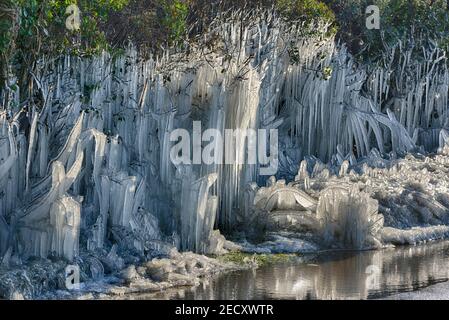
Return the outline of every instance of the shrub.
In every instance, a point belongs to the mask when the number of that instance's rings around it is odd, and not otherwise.
[[[376,240],[379,231],[383,225],[383,216],[377,213],[378,204],[376,200],[370,198],[368,194],[355,190],[350,190],[340,187],[336,187],[325,190],[321,193],[317,209],[317,215],[320,220],[322,236],[326,245],[336,245],[343,248],[356,249],[362,249],[368,246],[372,246]]]
[[[321,1],[317,0],[276,0],[275,5],[276,7],[282,14],[291,19],[298,19],[302,20],[309,21],[316,19],[324,20],[332,23],[335,22],[335,14],[326,4]]]
[[[189,4],[187,1],[177,0],[173,0],[169,1],[164,1],[163,6],[165,14],[163,20],[164,25],[168,28],[169,32],[169,38],[170,42],[176,42],[180,40],[183,35],[185,35],[187,30],[186,21],[189,11]]]
[[[443,48],[447,50],[449,42],[449,1],[444,0],[324,0],[335,13],[339,26],[339,36],[348,46],[352,52],[365,62],[376,62],[382,59],[386,45],[391,46],[400,40],[404,43],[417,46],[416,55],[418,56],[423,52],[419,47],[432,45],[429,40],[434,40]],[[381,30],[368,30],[365,25],[366,17],[365,10],[370,5],[376,5],[380,8]]]

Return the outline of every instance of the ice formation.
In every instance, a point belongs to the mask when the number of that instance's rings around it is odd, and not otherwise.
[[[360,249],[371,246],[381,247],[380,241],[377,238],[380,230],[383,226],[383,216],[378,214],[378,204],[376,200],[370,198],[368,194],[355,188],[350,189],[347,187],[339,186],[323,190],[320,195],[317,211],[317,216],[322,225],[324,240],[331,244],[334,241],[340,242],[346,247]]]
[[[377,68],[359,66],[345,48],[326,36],[327,25],[289,27],[272,13],[258,12],[240,20],[241,11],[228,18],[218,17],[203,38],[191,44],[188,52],[169,52],[161,57],[144,60],[131,48],[122,56],[114,59],[106,53],[92,58],[66,57],[50,61],[42,59],[34,81],[44,105],[19,105],[18,91],[7,90],[9,104],[0,110],[0,258],[7,255],[17,260],[31,256],[46,257],[53,254],[73,261],[83,252],[105,250],[114,256],[123,248],[144,255],[168,245],[201,253],[223,252],[225,240],[215,228],[229,234],[258,220],[265,223],[269,232],[315,233],[353,247],[379,246],[383,225],[397,229],[448,224],[449,197],[447,172],[448,156],[448,99],[449,73],[443,52],[437,48],[426,50],[427,61],[409,59],[409,50],[400,44],[389,49],[388,56],[400,58]],[[230,164],[175,165],[170,160],[170,133],[178,127],[192,131],[193,121],[202,121],[203,128],[226,129],[279,129],[279,174],[268,179],[260,175],[260,165]],[[391,99],[391,82],[397,91]],[[245,153],[244,141],[237,153]],[[309,27],[315,31],[312,35],[305,32]]]

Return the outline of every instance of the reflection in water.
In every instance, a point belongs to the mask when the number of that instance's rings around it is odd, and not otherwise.
[[[302,257],[300,262],[293,262],[271,265],[254,270],[241,271],[218,276],[204,282],[200,287],[179,289],[150,295],[127,296],[128,299],[259,299],[362,299],[383,297],[394,293],[415,290],[439,282],[449,280],[449,241],[420,246],[360,252],[342,252],[326,253]]]

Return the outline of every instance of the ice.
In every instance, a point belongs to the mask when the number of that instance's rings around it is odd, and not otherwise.
[[[80,211],[81,206],[79,202],[70,197],[62,197],[53,203],[50,212],[50,223],[53,228],[52,233],[51,247],[50,250],[58,255],[66,258],[67,260],[72,261],[74,257],[79,254],[79,244],[80,222],[81,218]]]
[[[440,225],[438,226],[424,227],[420,227],[402,230],[389,227],[384,228],[382,231],[382,240],[387,243],[391,243],[395,245],[415,245],[424,242],[430,241],[434,241],[444,239],[449,235],[449,227],[444,225]]]
[[[425,60],[409,59],[410,52],[403,44],[387,48],[384,65],[369,66],[358,63],[345,47],[326,35],[329,26],[320,24],[297,27],[288,26],[272,12],[237,13],[221,16],[212,21],[203,38],[190,44],[189,53],[169,49],[161,56],[142,59],[132,46],[113,60],[108,53],[83,58],[67,56],[52,60],[43,57],[34,78],[46,100],[45,106],[19,107],[18,97],[11,93],[11,103],[0,110],[0,257],[10,253],[11,260],[33,256],[48,257],[54,250],[58,256],[76,261],[77,255],[109,253],[106,264],[116,271],[130,261],[164,254],[169,247],[200,253],[226,252],[226,237],[235,236],[265,243],[273,233],[290,232],[284,246],[299,249],[301,240],[319,246],[379,247],[382,226],[403,230],[449,224],[448,132],[448,100],[449,72],[443,51],[437,48],[424,48]],[[248,163],[176,165],[170,160],[170,133],[175,129],[185,129],[192,136],[194,121],[201,121],[202,129],[217,129],[224,137],[225,129],[277,129],[279,140],[279,171],[272,177],[262,175],[263,165]],[[247,140],[236,143],[236,158],[246,157]],[[192,158],[200,155],[191,151]]]
[[[363,249],[371,246],[376,247],[381,247],[380,236],[379,231],[382,229],[384,222],[383,216],[378,214],[378,205],[377,200],[371,199],[367,193],[359,191],[355,186],[351,188],[345,187],[332,187],[321,191],[317,211],[317,217],[320,221],[323,234],[324,241],[335,246],[341,245],[346,248]]]
[[[439,135],[439,147],[438,149],[439,153],[449,154],[449,132],[446,130],[445,129],[441,129]]]
[[[192,179],[192,173],[187,171],[182,178],[181,206],[182,210],[181,223],[181,236],[183,249],[192,249],[198,252],[208,252],[208,243],[212,233],[215,222],[217,206],[217,197],[209,195],[210,189],[217,179],[217,174],[211,174],[197,180]]]
[[[5,217],[0,216],[0,256],[4,256],[9,248],[9,243],[10,229],[4,218]]]
[[[315,252],[319,250],[319,247],[315,244],[302,239],[300,239],[293,237],[288,237],[281,235],[274,234],[268,237],[268,241],[263,242],[255,245],[248,243],[241,243],[242,247],[241,251],[246,253],[271,254],[294,254]]]

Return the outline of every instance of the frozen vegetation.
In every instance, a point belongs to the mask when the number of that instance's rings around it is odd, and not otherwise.
[[[67,264],[77,264],[83,267],[83,281],[93,279],[98,283],[109,277],[126,280],[132,289],[162,287],[161,282],[194,284],[198,276],[227,268],[201,254],[221,254],[234,250],[265,253],[306,252],[332,248],[363,249],[441,239],[449,235],[449,163],[448,100],[449,73],[444,52],[435,47],[424,52],[427,58],[421,61],[411,59],[410,48],[400,43],[386,49],[385,65],[365,67],[357,64],[345,48],[326,34],[328,26],[320,24],[292,28],[268,12],[236,13],[230,18],[217,17],[202,37],[186,51],[171,51],[159,57],[143,59],[131,48],[124,55],[113,58],[106,53],[90,58],[68,56],[54,60],[41,58],[38,72],[32,76],[43,107],[19,104],[18,90],[13,90],[16,79],[12,76],[0,115],[0,297],[37,297],[48,289],[63,289],[63,271]],[[279,129],[279,170],[275,177],[260,176],[260,165],[230,164],[174,165],[170,160],[170,133],[178,127],[192,131],[192,121],[202,121],[203,128],[228,129]],[[191,253],[170,256],[174,249]],[[235,242],[227,241],[222,233]]]

